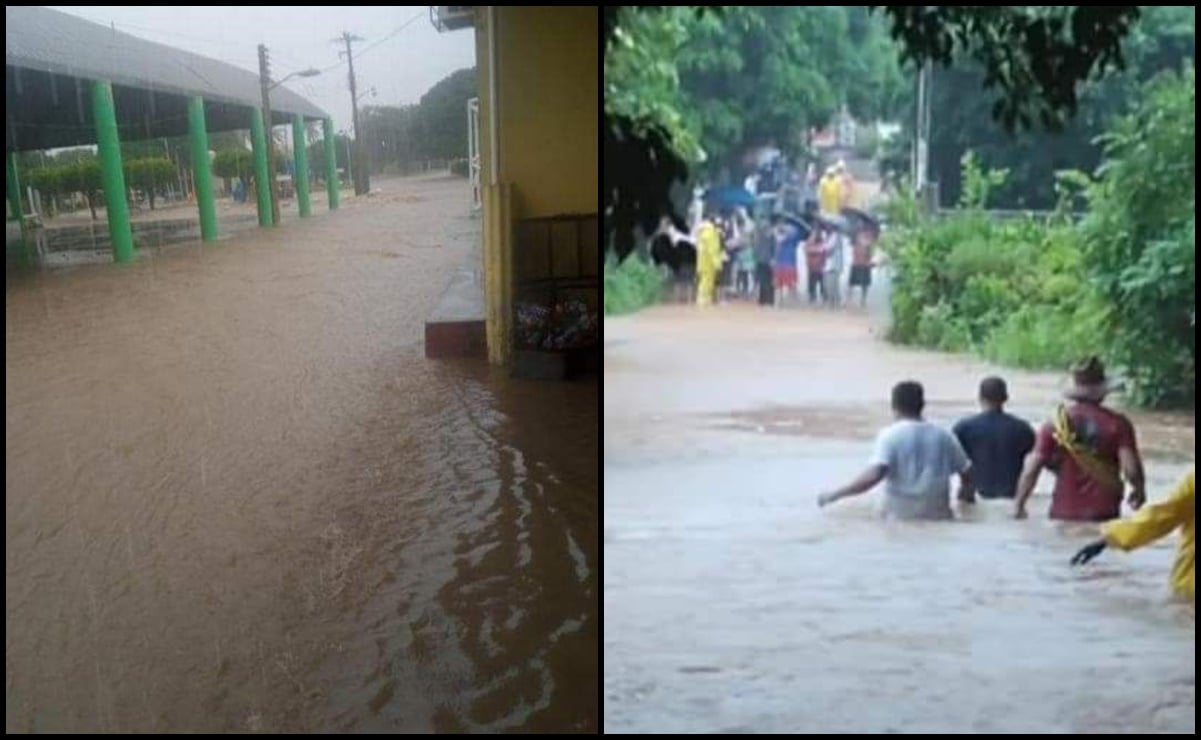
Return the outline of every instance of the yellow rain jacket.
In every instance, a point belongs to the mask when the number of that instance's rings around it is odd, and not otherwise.
[[[697,268],[698,288],[697,301],[699,305],[707,305],[713,302],[715,297],[717,277],[725,258],[722,248],[720,232],[712,222],[704,221],[700,227],[697,239],[698,252],[697,257]]]
[[[1146,505],[1133,516],[1127,519],[1113,521],[1103,525],[1102,530],[1108,543],[1125,551],[1132,550],[1161,538],[1177,528],[1181,529],[1180,542],[1171,575],[1171,586],[1178,595],[1189,598],[1195,598],[1194,560],[1195,556],[1195,497],[1194,480],[1195,470],[1191,470],[1166,500]]]
[[[827,173],[822,178],[819,184],[819,204],[821,212],[833,214],[839,213],[843,204],[843,190],[840,176],[833,173]]]

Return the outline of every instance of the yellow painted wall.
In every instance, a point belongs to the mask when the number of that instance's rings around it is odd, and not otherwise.
[[[492,163],[489,22],[489,8],[477,5],[475,26],[480,105],[479,128],[483,197],[485,295],[489,357],[494,364],[508,364],[511,345],[510,321],[513,230],[515,219],[598,212],[599,106],[599,36],[597,7],[495,7],[497,31],[494,40],[497,57],[497,130],[499,161],[498,188],[492,188]]]
[[[525,218],[598,211],[599,107],[599,48],[598,7],[559,7],[498,7],[498,83],[500,159],[500,180],[513,184],[517,217]]]

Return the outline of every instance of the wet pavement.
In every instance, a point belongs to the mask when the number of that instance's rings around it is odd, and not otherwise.
[[[597,383],[547,384],[516,382],[479,363],[438,363],[422,358],[422,322],[479,232],[464,179],[380,180],[380,193],[346,202],[341,210],[267,231],[249,230],[208,246],[188,241],[133,262],[6,275],[6,728],[10,731],[250,731],[595,730],[598,726]]]
[[[883,296],[876,296],[866,311],[772,310],[738,303],[715,307],[663,306],[605,322],[604,467],[604,729],[608,732],[1066,733],[1195,732],[1194,608],[1171,600],[1167,581],[1176,538],[1130,554],[1108,553],[1081,570],[1067,567],[1070,555],[1097,532],[1091,525],[1055,525],[1046,519],[1051,478],[1044,474],[1027,521],[1013,522],[1006,502],[981,502],[950,523],[884,523],[878,517],[879,491],[818,510],[816,494],[850,480],[864,465],[876,430],[889,421],[888,392],[898,379],[919,379],[927,390],[929,419],[947,423],[974,410],[977,382],[996,369],[971,358],[898,348],[880,341]],[[1148,462],[1149,496],[1161,497],[1193,461],[1194,421],[1190,415],[1132,414]],[[1063,385],[1057,375],[998,370],[1009,382],[1013,411],[1036,421],[1047,417]]]

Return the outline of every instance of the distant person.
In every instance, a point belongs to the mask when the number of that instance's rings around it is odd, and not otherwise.
[[[775,231],[771,223],[765,217],[760,216],[756,229],[752,247],[756,268],[755,280],[758,287],[758,305],[770,306],[774,305],[773,261],[776,249],[776,240]]]
[[[1006,382],[998,377],[987,377],[980,382],[978,395],[981,413],[961,420],[953,426],[953,433],[972,462],[974,491],[986,499],[1002,498],[1013,499],[1016,495],[1017,486],[1025,458],[1035,446],[1035,432],[1029,423],[1005,412],[1004,406],[1008,399]],[[961,490],[961,498],[969,501],[973,498],[973,490]]]
[[[857,208],[858,198],[856,181],[844,161],[840,160],[836,166],[836,171],[840,179],[840,202],[839,213],[844,208]]]
[[[1166,499],[1143,507],[1129,519],[1112,521],[1102,526],[1102,538],[1091,543],[1077,552],[1070,562],[1074,565],[1083,565],[1109,547],[1116,547],[1125,551],[1133,550],[1158,540],[1177,529],[1182,531],[1170,579],[1173,590],[1177,596],[1195,600],[1195,470],[1191,470]]]
[[[740,295],[749,295],[755,266],[755,259],[753,251],[753,242],[755,235],[755,225],[744,206],[738,206],[734,216],[734,238],[729,251],[734,272],[735,286],[735,292]]]
[[[842,498],[865,493],[881,482],[885,482],[884,515],[888,518],[907,520],[920,519],[952,519],[950,503],[950,477],[959,475],[961,489],[971,489],[970,461],[954,436],[944,429],[923,419],[924,391],[918,382],[906,381],[893,386],[891,404],[896,421],[879,433],[868,467],[849,484],[818,496],[819,506],[826,506]]]
[[[1137,448],[1133,426],[1127,417],[1102,405],[1106,396],[1117,387],[1106,379],[1103,363],[1094,356],[1073,367],[1073,386],[1065,395],[1070,404],[1059,406],[1053,420],[1039,429],[1034,450],[1027,458],[1019,481],[1015,510],[1015,518],[1026,518],[1026,504],[1044,467],[1056,472],[1050,515],[1051,519],[1098,522],[1119,517],[1126,480],[1132,487],[1126,502],[1137,510],[1145,500],[1143,464]]]
[[[834,165],[828,169],[821,179],[818,186],[818,193],[819,207],[822,214],[827,216],[838,214],[842,207],[842,180]]]
[[[777,247],[774,264],[774,283],[778,305],[787,295],[795,300],[797,293],[797,251],[801,242],[802,232],[799,226],[784,219],[778,219],[776,226],[776,239]]]
[[[852,261],[849,282],[848,301],[852,299],[854,290],[857,286],[861,291],[861,306],[866,306],[867,294],[872,281],[873,259],[873,251],[875,239],[875,234],[871,229],[861,228],[854,233],[852,248]]]
[[[819,291],[824,304],[827,298],[825,287],[825,265],[828,254],[829,229],[823,224],[818,223],[814,228],[804,247],[806,262],[808,300],[810,304],[816,303]]]
[[[697,186],[693,192],[693,197],[688,208],[688,228],[692,239],[695,243],[699,235],[699,231],[704,218],[704,203],[703,199],[705,188]]]
[[[826,246],[827,255],[823,282],[827,305],[834,307],[841,305],[841,283],[845,260],[845,236],[837,230],[831,230]]]
[[[733,282],[733,271],[732,256],[738,236],[736,223],[732,214],[724,213],[718,217],[716,221],[721,239],[723,259],[717,282],[715,293],[715,302],[720,300],[724,290],[730,287]]]
[[[671,273],[673,284],[673,300],[691,303],[697,262],[697,250],[689,234],[678,229],[670,216],[663,216],[657,229],[650,240],[650,252],[654,264],[666,267]]]
[[[803,180],[802,187],[802,210],[807,214],[816,213],[819,207],[818,196],[818,178],[814,164],[810,163],[807,167]]]
[[[744,189],[748,191],[753,196],[758,195],[758,190],[759,174],[752,173],[744,179]]]
[[[717,282],[725,257],[722,247],[720,231],[712,216],[703,220],[698,230],[697,245],[697,304],[703,306],[712,305],[716,299]]]

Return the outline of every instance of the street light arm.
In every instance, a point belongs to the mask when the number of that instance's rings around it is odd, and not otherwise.
[[[321,74],[320,70],[311,68],[309,69],[292,73],[268,86],[268,90],[274,89],[293,77],[312,77]]]

